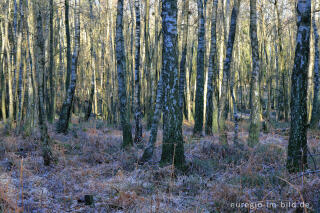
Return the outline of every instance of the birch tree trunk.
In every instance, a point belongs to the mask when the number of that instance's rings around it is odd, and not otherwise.
[[[36,5],[35,4],[36,20],[36,42],[35,46],[36,60],[36,69],[38,85],[38,116],[39,126],[41,134],[42,150],[42,154],[44,162],[44,165],[49,166],[52,160],[52,156],[50,148],[50,139],[47,130],[46,119],[46,115],[44,105],[44,91],[45,59],[45,43],[43,34],[42,23],[42,16],[41,9],[40,5]],[[35,3],[39,4],[39,2]]]
[[[65,99],[63,103],[58,122],[57,121],[56,129],[58,133],[65,133],[68,131],[69,121],[70,117],[71,119],[71,113],[72,105],[74,97],[77,78],[77,67],[78,59],[80,48],[80,12],[77,4],[76,3],[75,12],[75,32],[74,51],[72,57],[71,75],[70,82]]]
[[[135,101],[135,136],[134,141],[137,143],[141,142],[142,138],[142,128],[141,119],[142,117],[140,96],[141,92],[140,79],[140,31],[141,27],[140,14],[140,2],[139,0],[135,0],[136,23],[135,48],[135,73],[134,78],[135,76],[134,83],[135,87],[134,91],[135,93],[134,97]]]
[[[229,35],[228,40],[226,53],[226,57],[224,61],[223,70],[222,91],[221,96],[219,102],[219,115],[218,113],[219,137],[220,143],[224,145],[227,145],[227,141],[226,126],[225,122],[226,118],[225,112],[226,108],[227,97],[229,85],[230,77],[230,69],[232,58],[233,49],[236,31],[237,21],[238,12],[239,8],[240,0],[235,0],[231,16],[230,25]]]
[[[133,142],[132,139],[131,127],[129,121],[128,122],[127,107],[126,82],[126,66],[124,41],[123,32],[123,0],[118,0],[117,8],[116,31],[116,59],[118,79],[118,98],[120,105],[120,116],[123,134],[123,141],[122,146],[124,147],[128,146],[131,146]]]
[[[198,9],[198,14],[199,18],[198,25],[198,41],[197,62],[197,70],[196,87],[195,108],[195,122],[193,132],[194,135],[201,135],[202,133],[203,126],[204,96],[204,69],[205,47],[205,14],[206,0],[199,0],[197,1]]]
[[[214,121],[213,118],[213,111],[217,111],[217,105],[214,94],[214,89],[213,82],[215,82],[217,76],[216,61],[216,26],[217,8],[218,0],[214,0],[213,4],[212,13],[211,34],[211,42],[209,58],[208,78],[207,91],[207,98],[206,117],[206,121],[205,132],[208,136],[212,134],[212,127],[213,121],[216,125],[217,123],[216,116]]]
[[[12,84],[13,80],[12,71],[11,54],[9,38],[9,12],[11,9],[11,5],[9,1],[8,4],[8,12],[6,15],[6,17],[4,23],[4,36],[5,34],[4,41],[5,48],[7,63],[7,73],[8,79],[7,77],[8,89],[9,107],[8,106],[9,112],[8,118],[9,126],[11,127],[14,117],[14,108],[13,104],[14,104],[13,90],[13,86]]]
[[[177,0],[162,0],[162,19],[163,41],[162,55],[163,73],[164,77],[163,77],[165,88],[164,102],[165,104],[163,114],[163,135],[162,152],[160,164],[164,165],[173,163],[178,168],[183,169],[185,165],[184,146],[181,123],[179,119],[180,108],[178,103],[179,99],[179,88],[178,67],[177,42]]]
[[[259,142],[260,126],[260,106],[259,77],[260,66],[259,53],[259,47],[257,33],[257,19],[256,0],[250,0],[250,35],[252,55],[252,59],[253,67],[252,65],[251,84],[251,103],[250,110],[251,108],[250,119],[249,136],[248,141],[248,145],[252,147]]]
[[[89,0],[90,19],[90,25],[89,29],[90,39],[90,67],[92,72],[91,81],[91,86],[88,104],[87,109],[84,120],[88,121],[92,112],[92,106],[95,93],[96,89],[95,84],[95,68],[94,64],[95,64],[94,60],[95,60],[94,54],[93,39],[93,32],[92,28],[94,16],[93,18],[93,11],[92,0]]]
[[[66,83],[65,81],[66,89],[66,93],[68,93],[69,83],[70,85],[71,71],[72,63],[71,46],[70,30],[69,19],[69,0],[65,0],[65,22],[66,40],[67,48],[66,52],[67,56],[67,66]]]
[[[54,13],[53,4],[53,0],[50,0],[50,12],[49,25],[50,29],[49,48],[49,66],[48,70],[49,74],[50,88],[49,105],[48,112],[48,121],[52,123],[54,119],[55,103],[55,92],[54,73],[54,57],[53,53],[54,49],[54,41],[53,22],[53,17]]]
[[[282,28],[280,16],[280,9],[279,0],[275,0],[274,4],[276,12],[277,27],[276,31],[277,39],[277,60],[278,65],[277,72],[277,111],[278,109],[277,115],[277,119],[280,120],[284,118],[285,118],[287,122],[288,117],[288,108],[287,104],[288,100],[287,96],[287,92],[286,83],[284,79],[285,73],[286,72],[284,63],[284,54],[282,36]],[[282,74],[282,87],[281,89],[280,80]]]
[[[145,107],[145,113],[147,120],[147,129],[150,129],[152,121],[152,101],[153,103],[152,96],[152,80],[151,59],[151,52],[149,44],[150,24],[149,26],[150,20],[150,0],[145,0],[145,8],[144,6],[145,12],[144,23],[145,31],[144,29],[145,47],[145,68],[144,70],[146,79],[146,83],[147,85],[145,89],[146,89]]]
[[[312,23],[314,35],[315,58],[314,61],[314,93],[312,109],[312,114],[310,123],[310,127],[313,128],[317,127],[317,124],[319,124],[320,116],[320,102],[319,104],[320,98],[320,83],[319,64],[319,46],[318,48],[319,42],[319,36],[315,18],[315,15],[313,15],[312,19]]]
[[[161,117],[162,101],[163,101],[164,93],[163,74],[163,72],[161,72],[159,82],[158,80],[157,90],[156,103],[155,110],[153,115],[153,119],[151,127],[150,135],[148,143],[146,149],[145,149],[143,154],[139,161],[139,164],[143,164],[145,162],[149,161],[152,157],[154,150],[155,145],[157,137],[158,128],[158,124]]]
[[[157,137],[159,120],[161,119],[161,111],[163,107],[164,88],[163,79],[164,72],[162,71],[160,74],[159,79],[157,84],[155,101],[156,101],[155,105],[155,109],[153,115],[151,127],[149,140],[147,145],[142,156],[139,160],[139,164],[142,164],[148,161],[152,158],[154,150]],[[159,39],[157,33],[156,35],[155,44],[157,49]],[[156,59],[156,66],[158,70],[158,60],[161,56],[161,54],[158,55]],[[159,0],[159,10],[161,6],[161,3]],[[159,54],[158,53],[156,50],[156,54]],[[157,24],[157,19],[156,22]],[[156,78],[157,80],[157,75]]]
[[[307,160],[307,106],[308,66],[309,60],[309,47],[311,23],[311,0],[298,0],[297,7],[297,25],[296,48],[294,62],[294,66],[292,72],[291,99],[291,124],[288,148],[287,168],[290,173],[297,172],[301,172],[307,169],[308,165]]]
[[[4,62],[5,64],[4,58],[5,58],[3,53],[0,57],[0,71],[1,89],[1,109],[2,119],[5,123],[7,118],[6,115],[6,104],[5,106],[6,100],[6,86],[5,71]],[[0,22],[1,36],[2,41],[1,44],[1,52],[4,53],[5,51],[5,34],[3,25]]]
[[[179,106],[181,110],[181,123],[183,120],[183,111],[184,97],[185,99],[184,92],[186,76],[186,68],[187,70],[186,62],[187,52],[188,34],[189,14],[189,0],[185,0],[184,3],[182,14],[182,37],[183,41],[182,46],[182,54],[180,63],[180,67],[179,86]]]

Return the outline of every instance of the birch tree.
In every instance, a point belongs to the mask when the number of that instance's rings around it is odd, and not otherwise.
[[[178,71],[177,40],[177,0],[162,0],[162,20],[163,38],[162,57],[164,86],[165,93],[164,97],[163,126],[163,138],[161,159],[160,163],[164,165],[174,163],[175,167],[182,168],[185,166],[184,145],[182,134],[182,127],[179,118],[180,108],[178,103],[179,99]]]
[[[195,109],[195,122],[193,132],[196,135],[201,135],[202,133],[203,126],[204,96],[204,69],[205,47],[205,16],[206,0],[199,0],[197,1],[198,9],[198,40],[197,61],[197,69],[196,88]]]
[[[308,123],[307,114],[307,94],[308,72],[310,39],[311,23],[311,0],[298,0],[296,7],[297,11],[297,25],[296,46],[294,62],[294,66],[292,71],[291,100],[291,122],[287,160],[287,168],[289,172],[300,172],[306,170],[308,166],[307,159],[307,121]]]
[[[218,1],[214,0],[213,5],[212,12],[213,12],[212,16],[211,27],[211,42],[209,60],[208,76],[207,93],[207,97],[206,118],[206,122],[205,131],[207,135],[211,135],[212,133],[212,125],[216,126],[217,124],[217,119],[216,115],[213,119],[213,113],[218,111],[217,110],[217,103],[214,94],[214,87],[213,82],[215,82],[217,76],[216,63],[216,31],[216,25],[217,9]]]
[[[186,62],[187,52],[188,34],[189,14],[189,0],[185,0],[184,2],[182,14],[182,37],[183,41],[182,46],[182,54],[180,64],[180,68],[179,87],[179,104],[181,111],[181,123],[183,120],[183,105],[185,96],[184,95],[184,91],[186,79],[186,68],[187,70]],[[189,111],[188,114],[187,119],[190,120],[189,117]]]
[[[142,127],[141,120],[142,116],[141,107],[140,96],[141,92],[140,79],[140,31],[141,27],[140,16],[140,2],[139,0],[135,0],[136,21],[135,48],[135,68],[134,83],[135,87],[134,91],[135,93],[134,97],[135,101],[135,137],[134,141],[137,143],[141,142],[142,138]]]
[[[75,31],[74,48],[71,63],[71,75],[70,82],[65,99],[63,103],[58,122],[57,121],[56,128],[57,132],[62,133],[67,133],[69,124],[69,121],[71,117],[71,111],[74,97],[76,84],[77,80],[77,67],[80,48],[80,12],[77,3],[77,1],[75,1],[76,5],[75,10],[76,15],[75,16]]]
[[[50,88],[49,101],[48,106],[49,104],[48,111],[48,121],[53,122],[54,118],[55,108],[55,92],[54,73],[54,39],[53,24],[54,8],[53,0],[50,0],[50,10],[49,25],[50,29],[49,40],[49,65],[48,69],[50,84]]]
[[[67,91],[69,87],[70,81],[72,63],[71,46],[70,30],[69,17],[69,0],[65,0],[65,23],[66,41],[67,48],[66,50],[67,64],[67,68],[66,81],[65,83],[66,93],[69,91]]]
[[[236,33],[237,20],[239,9],[240,0],[235,0],[234,3],[231,16],[230,25],[229,35],[227,44],[226,57],[224,61],[223,70],[222,91],[221,97],[219,101],[218,126],[219,124],[219,139],[221,144],[226,145],[227,145],[226,124],[225,125],[226,115],[226,109],[227,95],[229,90],[230,72],[231,63],[235,37]]]
[[[259,139],[260,129],[260,106],[259,77],[260,66],[259,53],[259,47],[257,33],[257,15],[256,4],[257,4],[256,0],[250,0],[250,35],[252,55],[252,62],[251,87],[251,103],[250,110],[251,108],[250,118],[249,137],[248,142],[249,146],[253,146],[258,143]]]
[[[314,36],[314,47],[315,51],[314,68],[314,94],[312,108],[312,114],[311,118],[310,125],[311,128],[315,128],[319,122],[320,118],[320,86],[319,59],[320,61],[319,49],[318,44],[319,46],[319,38],[318,29],[316,24],[316,20],[315,13],[312,17],[312,24]]]
[[[50,148],[50,138],[48,134],[47,126],[46,121],[46,116],[44,104],[44,91],[45,59],[45,43],[43,33],[42,25],[43,25],[41,8],[38,1],[34,6],[34,11],[36,12],[35,17],[36,15],[36,27],[35,48],[35,52],[37,56],[36,59],[36,69],[38,85],[38,114],[39,126],[41,135],[41,139],[42,154],[44,162],[44,165],[49,166],[52,160],[52,156]]]
[[[154,150],[157,137],[158,130],[158,126],[161,115],[162,103],[164,95],[163,75],[164,72],[161,72],[159,82],[158,80],[157,90],[156,103],[155,110],[153,115],[153,119],[151,127],[149,140],[147,145],[144,151],[142,156],[139,160],[139,163],[142,164],[148,161],[152,158]]]
[[[94,97],[96,89],[95,79],[95,75],[96,69],[94,65],[95,65],[95,57],[93,41],[93,32],[92,27],[94,19],[93,13],[93,9],[92,0],[89,0],[90,21],[89,24],[90,24],[89,28],[90,40],[90,59],[91,77],[91,85],[89,99],[87,109],[85,115],[85,120],[87,121],[89,118],[92,112],[92,106]]]
[[[127,104],[126,83],[125,85],[126,79],[126,67],[125,52],[123,32],[123,0],[118,0],[117,8],[116,31],[116,63],[117,67],[118,87],[118,96],[120,107],[120,116],[122,128],[123,136],[123,141],[122,146],[125,147],[132,145],[133,141],[132,140],[131,126],[128,120],[127,109]]]

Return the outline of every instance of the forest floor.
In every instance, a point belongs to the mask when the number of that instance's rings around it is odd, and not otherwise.
[[[29,135],[19,136],[0,128],[1,157],[0,162],[0,212],[66,212],[196,212],[293,212],[295,205],[304,205],[306,212],[320,212],[320,173],[310,173],[314,169],[314,164],[320,167],[320,155],[314,155],[310,162],[310,170],[306,170],[306,175],[295,174],[291,175],[286,172],[285,166],[288,137],[288,128],[273,129],[268,133],[261,133],[260,144],[253,148],[249,148],[246,144],[248,135],[247,130],[248,125],[244,120],[240,125],[239,137],[242,149],[237,148],[232,144],[233,130],[232,124],[228,124],[229,130],[229,147],[219,146],[218,135],[192,138],[192,124],[184,123],[185,154],[189,169],[184,173],[173,169],[171,165],[159,168],[158,161],[160,161],[162,133],[160,129],[158,136],[156,153],[150,163],[141,166],[136,163],[143,150],[135,146],[127,150],[121,150],[121,133],[119,129],[113,128],[98,120],[83,123],[73,120],[68,135],[54,133],[53,126],[49,126],[49,133],[53,141],[52,145],[55,161],[49,168],[43,165],[39,143],[39,135],[36,131]],[[308,142],[311,153],[320,153],[320,132],[309,130]],[[85,195],[93,195],[94,205],[86,205]],[[148,131],[144,136],[145,144],[149,136]]]

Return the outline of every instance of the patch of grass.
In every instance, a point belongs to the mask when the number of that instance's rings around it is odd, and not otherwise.
[[[280,163],[284,162],[285,158],[285,150],[279,146],[271,144],[259,144],[254,151],[254,157],[257,161],[257,163],[270,164],[275,164],[279,165]]]
[[[98,129],[102,129],[106,127],[108,125],[104,122],[106,121],[101,120],[97,120],[96,123],[96,128]]]
[[[266,182],[266,181],[265,177],[258,174],[250,173],[252,174],[248,173],[247,174],[243,174],[238,176],[233,177],[228,181],[230,181],[229,183],[233,185],[239,185],[243,187],[252,187],[263,186]]]
[[[290,123],[288,122],[281,122],[280,120],[280,122],[273,119],[270,119],[270,122],[273,128],[278,129],[283,129],[288,128],[290,127]]]
[[[209,175],[214,172],[215,168],[217,168],[219,166],[218,162],[213,159],[203,159],[195,158],[191,163],[190,167],[191,167],[193,171],[190,173],[193,173],[195,171],[200,174]]]
[[[183,191],[187,193],[189,195],[193,195],[193,196],[198,194],[200,190],[204,188],[205,187],[205,183],[202,177],[198,175],[192,175],[188,176],[184,176],[187,177],[182,179],[182,183],[180,187],[178,188],[179,190],[177,191]]]

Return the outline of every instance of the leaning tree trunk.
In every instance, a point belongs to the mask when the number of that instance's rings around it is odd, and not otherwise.
[[[198,0],[198,14],[199,18],[198,25],[198,41],[197,62],[197,69],[196,88],[195,109],[195,122],[193,132],[193,134],[198,135],[196,134],[201,135],[202,133],[203,126],[204,96],[204,69],[205,47],[205,18],[204,16],[206,4],[206,0]]]
[[[71,77],[69,86],[67,90],[67,92],[60,114],[56,127],[57,132],[62,133],[66,133],[68,130],[69,120],[71,116],[71,112],[73,100],[74,97],[77,78],[77,66],[79,53],[80,45],[80,12],[78,6],[76,6],[75,9],[76,14],[75,17],[75,43],[74,52],[72,56]]]
[[[151,127],[150,135],[148,144],[142,156],[139,161],[140,165],[141,164],[150,160],[153,154],[156,141],[157,137],[158,128],[158,124],[160,119],[162,106],[162,103],[164,95],[163,75],[163,72],[161,72],[159,82],[158,80],[157,90],[156,103],[155,110],[153,115],[153,119]]]
[[[152,120],[150,135],[148,143],[141,158],[139,160],[139,164],[143,164],[145,162],[149,161],[152,157],[157,137],[159,120],[161,119],[161,112],[163,105],[164,90],[163,77],[163,72],[160,72],[159,80],[158,81],[156,91],[155,103],[155,107]],[[158,42],[160,39],[160,34],[158,37],[158,32],[155,36],[155,53],[158,54]],[[158,71],[158,65],[158,60],[161,56],[160,54],[156,56],[155,62],[155,66]],[[156,18],[157,19],[158,15],[158,9],[156,13]],[[155,19],[156,23],[155,27],[156,25],[157,27],[158,23]],[[159,8],[161,7],[160,2],[159,0]],[[157,71],[156,74],[155,79],[157,79]]]
[[[177,0],[162,0],[162,20],[163,40],[162,59],[165,90],[164,101],[165,106],[163,113],[163,137],[161,161],[160,163],[163,165],[174,163],[176,167],[181,169],[185,167],[184,145],[181,122],[179,120],[180,108],[178,102],[179,97],[178,72],[177,41]]]
[[[308,166],[307,159],[307,121],[308,123],[307,114],[307,95],[308,73],[310,37],[311,19],[311,0],[298,0],[297,7],[297,26],[296,47],[293,71],[292,72],[291,101],[291,124],[289,142],[288,147],[287,168],[289,172],[300,172],[306,170]]]
[[[256,4],[256,0],[250,0],[250,35],[252,54],[252,62],[253,64],[251,78],[251,92],[250,90],[251,98],[251,104],[250,123],[249,132],[248,145],[253,146],[259,142],[260,126],[260,106],[259,101],[260,103],[259,88],[259,71],[260,67],[259,52],[259,47],[257,33],[257,17]]]
[[[135,101],[135,136],[134,140],[137,144],[138,143],[142,141],[142,127],[141,120],[142,116],[140,98],[141,91],[140,82],[140,31],[141,27],[140,16],[140,2],[139,0],[135,0],[136,21],[136,25],[135,46],[135,80],[134,78],[135,84],[134,82],[135,87],[134,91],[135,93],[134,97]]]
[[[208,136],[212,134],[212,126],[213,122],[217,122],[217,120],[213,120],[213,111],[216,110],[217,105],[213,103],[216,103],[214,95],[213,82],[214,82],[217,75],[216,71],[216,26],[217,8],[218,0],[214,0],[212,12],[213,12],[212,16],[211,31],[211,42],[209,60],[208,78],[207,89],[207,94],[206,121],[205,132]]]
[[[235,0],[231,16],[229,35],[228,41],[227,45],[226,56],[223,67],[223,71],[222,90],[221,97],[219,101],[219,112],[218,117],[219,123],[218,121],[219,129],[219,138],[220,142],[224,145],[227,145],[227,138],[226,129],[225,118],[226,120],[225,111],[229,84],[230,78],[230,68],[232,59],[232,55],[235,37],[236,32],[237,20],[238,13],[239,7],[239,0]]]
[[[311,128],[315,128],[319,122],[320,118],[320,102],[319,104],[320,98],[320,84],[319,65],[319,46],[318,48],[319,40],[319,36],[316,23],[315,16],[316,15],[313,15],[312,22],[315,43],[314,44],[315,50],[314,69],[314,95],[312,109],[312,114],[311,118],[310,125]]]
[[[120,105],[120,116],[123,134],[123,141],[122,146],[124,147],[132,145],[132,138],[131,127],[127,117],[127,102],[125,72],[126,74],[126,65],[124,41],[123,32],[123,0],[118,0],[117,8],[116,31],[116,59],[118,79],[118,98]]]
[[[36,44],[35,48],[36,58],[36,69],[38,85],[38,117],[40,130],[41,134],[42,150],[42,154],[44,162],[44,165],[49,166],[51,162],[52,158],[50,147],[50,139],[47,130],[46,119],[44,104],[44,91],[45,59],[45,43],[43,34],[42,23],[42,17],[40,5],[37,5],[35,9],[37,13],[36,24]]]

